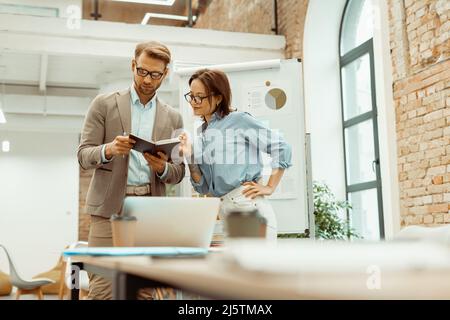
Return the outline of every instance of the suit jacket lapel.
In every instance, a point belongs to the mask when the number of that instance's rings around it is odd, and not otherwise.
[[[161,140],[161,137],[165,127],[166,127],[166,123],[168,120],[167,110],[166,109],[162,103],[157,96],[156,101],[156,110],[154,123],[152,135],[152,140],[156,142],[156,141]]]
[[[126,89],[128,90],[121,91],[116,97],[117,104],[121,120],[122,127],[123,131],[127,133],[127,134],[131,133],[131,106],[130,89]]]

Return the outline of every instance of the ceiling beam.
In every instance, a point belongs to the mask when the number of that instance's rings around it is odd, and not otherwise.
[[[79,133],[81,130],[83,122],[83,117],[67,116],[62,116],[48,115],[48,116],[29,114],[14,114],[12,113],[8,115],[8,122],[0,126],[0,132],[5,131],[23,131],[30,132],[28,131],[45,132],[64,132]]]
[[[5,95],[4,100],[5,104],[3,110],[7,115],[12,114],[29,114],[52,115],[58,115],[71,116],[84,117],[91,101],[91,98],[85,97],[69,97],[47,96],[34,96],[30,95],[26,96],[22,95]]]
[[[46,85],[46,95],[49,96],[79,97],[88,97],[92,98],[99,94],[99,89],[97,88],[71,87]],[[39,85],[35,84],[4,83],[4,93],[8,95],[44,95],[40,90]]]
[[[0,14],[0,50],[6,50],[10,52],[36,52],[52,54],[79,55],[131,58],[136,42],[147,40],[150,33],[154,40],[162,41],[171,48],[184,47],[191,45],[194,50],[203,52],[206,47],[221,50],[226,54],[229,49],[255,52],[255,49],[269,53],[284,54],[285,40],[284,36],[242,33],[190,28],[183,28],[120,23],[83,20],[83,28],[72,30],[66,29],[66,20],[57,18],[46,18],[16,15]],[[36,29],[35,25],[39,25],[39,29]],[[182,52],[181,56],[186,56]]]

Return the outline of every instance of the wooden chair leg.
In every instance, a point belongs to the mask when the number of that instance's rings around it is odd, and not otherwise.
[[[43,300],[44,298],[42,290],[42,288],[40,287],[36,289],[36,291],[37,289],[36,294],[39,300]]]
[[[63,262],[61,265],[60,282],[60,284],[58,296],[60,300],[63,300],[66,292],[65,277],[66,262]]]
[[[19,300],[22,293],[22,290],[18,288],[16,294],[16,300]]]
[[[89,292],[87,290],[81,289],[79,291],[79,300],[85,300],[88,295]]]
[[[163,288],[157,288],[155,289],[156,297],[155,296],[156,300],[164,300],[164,295],[162,289]]]

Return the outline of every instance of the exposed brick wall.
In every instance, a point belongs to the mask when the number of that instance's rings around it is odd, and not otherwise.
[[[139,24],[143,20],[145,13],[149,12],[154,13],[168,13],[176,15],[184,15],[187,7],[183,1],[176,1],[173,6],[169,7],[157,5],[152,5],[128,2],[122,2],[107,0],[99,0],[98,5],[98,9],[101,16],[98,20],[103,21],[119,22],[126,23]],[[82,20],[93,20],[94,18],[90,15],[94,13],[94,1],[90,0],[83,0]],[[153,25],[183,26],[187,23],[180,21],[156,18],[152,18],[148,24]]]
[[[389,0],[390,35],[394,83],[393,88],[397,127],[398,163],[400,188],[401,226],[413,224],[431,225],[445,223],[450,223],[450,74],[450,54],[449,37],[450,23],[449,16],[450,0]]]
[[[305,21],[308,3],[308,0],[283,0],[278,2],[278,16],[279,34],[286,36],[286,50],[285,54],[286,58],[303,58],[303,37]]]
[[[200,15],[195,25],[195,28],[210,29],[225,31],[267,34],[273,34],[271,29],[274,27],[273,8],[273,1],[269,0],[236,0],[218,1],[216,0],[211,2],[204,13]]]
[[[274,8],[274,0],[234,0],[220,1],[216,0],[211,2],[203,14],[200,15],[196,23],[195,28],[201,28],[226,31],[267,34],[275,34],[271,29],[275,27]],[[278,1],[278,29],[280,34],[286,36],[286,58],[302,58],[302,52],[303,32],[308,0],[285,0],[283,1]]]

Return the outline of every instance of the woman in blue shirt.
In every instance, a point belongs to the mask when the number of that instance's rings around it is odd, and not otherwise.
[[[266,237],[276,239],[277,233],[277,227],[275,215],[269,201],[264,197],[272,194],[281,180],[285,169],[291,166],[291,148],[276,131],[270,130],[249,113],[236,111],[231,108],[231,90],[227,76],[220,70],[202,69],[193,74],[189,80],[190,92],[186,93],[185,97],[192,107],[195,116],[200,116],[203,122],[198,135],[191,140],[185,133],[181,135],[181,150],[188,160],[191,177],[191,182],[195,190],[201,194],[213,196],[222,198],[221,214],[229,211],[255,208],[267,219],[267,228]],[[261,153],[267,153],[271,155],[272,161],[272,172],[266,185],[261,182],[263,166]]]

